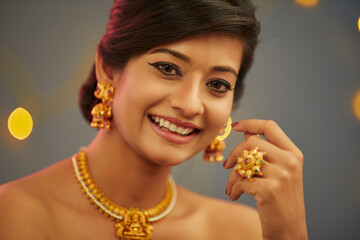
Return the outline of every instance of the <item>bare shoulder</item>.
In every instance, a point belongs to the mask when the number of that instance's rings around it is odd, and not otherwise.
[[[197,209],[198,214],[204,217],[205,221],[205,227],[211,236],[209,239],[240,239],[244,240],[249,239],[253,240],[262,239],[262,234],[261,225],[258,213],[255,209],[246,205],[222,200],[200,195],[185,189],[182,189],[184,196],[192,202],[193,208]]]
[[[42,201],[33,194],[32,195],[31,189],[26,187],[23,180],[17,180],[0,186],[0,211],[2,216],[0,219],[0,239],[17,239],[20,237],[30,237],[30,239],[40,237],[38,230],[32,223],[36,221],[39,227],[42,227],[42,219],[44,219],[47,214]]]
[[[49,221],[52,209],[52,202],[54,198],[54,186],[56,186],[56,179],[60,177],[61,167],[62,163],[57,163],[58,167],[51,166],[34,174],[28,176],[0,186],[0,210],[1,214],[0,223],[0,239],[19,239],[24,236],[27,239],[40,239],[44,238]]]
[[[220,228],[226,229],[226,238],[224,235],[223,239],[250,239],[248,240],[262,239],[262,232],[261,225],[258,213],[255,209],[249,206],[242,204],[234,202],[225,201],[217,199],[211,198],[205,198],[208,200],[206,205],[207,213],[211,219],[217,219],[217,223]],[[213,210],[218,209],[215,211]]]

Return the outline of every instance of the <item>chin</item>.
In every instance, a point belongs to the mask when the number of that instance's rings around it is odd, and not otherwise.
[[[176,166],[192,158],[197,153],[192,154],[186,153],[185,152],[181,150],[164,151],[155,151],[155,150],[145,156],[151,162],[155,164],[164,166],[168,166],[173,167],[171,166]]]

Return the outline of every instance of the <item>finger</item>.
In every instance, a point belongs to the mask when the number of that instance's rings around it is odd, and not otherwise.
[[[248,132],[244,132],[244,137],[246,141],[249,137],[254,136],[258,136],[259,138],[261,137],[257,134],[253,134]]]
[[[255,185],[259,182],[259,179],[268,179],[271,184],[276,187],[278,185],[274,185],[274,183],[290,183],[293,175],[289,170],[286,165],[282,164],[272,163],[271,162],[262,166],[260,170],[262,174],[261,176],[256,175],[252,177],[252,181],[250,181],[246,178],[242,178],[235,169],[231,173],[229,177],[227,186],[226,193],[232,201],[238,200],[241,195],[245,192],[255,196],[256,193],[259,193],[259,188],[255,186],[251,188],[252,184]],[[280,151],[285,152],[285,151],[279,149]],[[241,182],[248,182],[247,184]]]
[[[243,179],[243,180],[238,179],[232,186],[230,192],[230,194],[228,195],[231,201],[235,201],[239,199],[240,197],[244,192],[243,184],[240,182],[245,181],[247,181]]]
[[[261,177],[262,178],[270,178],[279,179],[284,182],[288,180],[291,176],[291,173],[287,170],[287,166],[284,166],[280,164],[272,163],[267,163],[269,164],[262,165],[260,168],[260,175],[255,175],[252,177],[253,179]],[[231,194],[231,185],[239,178],[241,178],[240,174],[234,169],[230,175],[229,178],[228,183],[229,187],[229,191]],[[246,178],[243,177],[244,181]]]
[[[228,156],[225,163],[224,164],[224,168],[227,169],[234,167],[237,162],[237,158],[243,155],[244,151],[245,150],[249,150],[254,148],[255,147],[259,147],[258,151],[265,152],[266,152],[265,158],[268,159],[270,158],[266,156],[270,153],[274,154],[272,155],[277,157],[279,153],[277,153],[280,149],[273,145],[267,141],[255,135],[253,135],[248,137],[246,141],[241,142],[238,146],[233,149]]]
[[[258,193],[262,193],[261,189],[265,187],[266,189],[266,182],[268,182],[268,180],[267,179],[259,178],[254,178],[253,181],[249,181],[246,179],[238,179],[238,180],[234,182],[230,191],[229,198],[233,201],[234,201],[238,200],[242,193],[247,193],[253,196],[257,201],[258,199]]]
[[[268,164],[262,165],[260,169],[263,177],[280,179],[284,181],[289,179],[291,175],[295,174],[302,170],[302,164],[301,159],[297,159],[294,155],[273,145],[266,141],[256,136],[252,136],[249,140],[238,145],[229,155],[226,161],[224,168],[228,169],[234,167],[237,163],[238,157],[242,156],[244,150],[248,150],[253,149],[254,145],[259,147],[259,152],[265,152],[264,160],[268,162]],[[255,139],[256,137],[256,143],[250,143]]]
[[[238,199],[244,192],[248,193],[254,196],[258,188],[254,187],[250,188],[253,184],[254,185],[258,184],[259,179],[267,179],[272,181],[270,182],[278,182],[285,183],[289,183],[291,178],[291,174],[284,168],[280,165],[272,163],[262,166],[261,169],[262,175],[260,176],[256,175],[252,177],[252,181],[246,178],[242,178],[235,169],[232,172],[229,177],[226,192],[230,199],[234,201]]]
[[[233,194],[229,195],[230,200],[235,201],[239,199],[244,192],[240,189],[237,189],[233,187],[232,193]]]
[[[260,134],[264,136],[268,141],[276,146],[285,150],[292,150],[297,149],[296,145],[293,143],[283,131],[273,120],[248,119],[241,121],[232,123],[233,128],[235,131],[251,133],[252,134]]]
[[[231,196],[232,188],[236,181],[239,180],[240,176],[239,175],[236,171],[231,171],[230,175],[228,179],[227,187],[226,192],[229,197]]]

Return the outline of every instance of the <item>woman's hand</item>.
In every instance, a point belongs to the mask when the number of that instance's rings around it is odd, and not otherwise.
[[[269,163],[262,166],[261,170],[263,174],[261,177],[254,177],[252,182],[245,178],[241,179],[240,175],[234,170],[230,174],[226,191],[227,195],[234,201],[238,199],[244,192],[250,194],[256,199],[258,211],[260,218],[264,239],[280,240],[281,239],[308,239],[307,233],[303,191],[303,154],[274,121],[268,120],[257,120],[253,119],[233,123],[233,130],[240,132],[244,132],[245,141],[240,143],[229,155],[224,165],[225,169],[233,168],[237,163],[237,158],[241,156],[244,150],[250,150],[256,147],[260,147],[258,151],[266,152],[264,159]],[[257,135],[263,135],[267,140],[263,139]]]

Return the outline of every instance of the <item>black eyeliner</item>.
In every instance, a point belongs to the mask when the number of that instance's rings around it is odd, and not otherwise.
[[[182,75],[177,66],[171,63],[167,62],[159,62],[151,63],[149,62],[147,63],[156,69],[162,74],[166,76],[175,77],[182,77]],[[159,66],[163,66],[164,65],[168,65],[172,67],[176,72],[177,73],[175,74],[179,76],[176,76],[172,74],[168,74],[163,71],[159,68]]]
[[[231,91],[233,89],[230,84],[231,83],[229,83],[226,81],[222,79],[214,79],[211,81],[217,81],[222,83],[228,91]],[[216,92],[225,93],[225,91],[224,91],[218,91]],[[210,80],[209,84],[211,82]],[[216,91],[215,88],[214,90]]]

